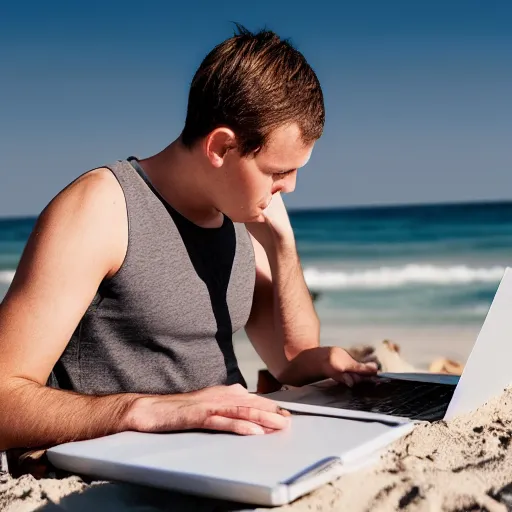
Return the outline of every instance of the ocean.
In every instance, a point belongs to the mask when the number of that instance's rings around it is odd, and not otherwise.
[[[352,208],[292,211],[290,215],[307,283],[311,290],[319,293],[316,305],[321,321],[330,326],[342,325],[351,327],[392,326],[405,326],[411,329],[433,326],[480,326],[487,312],[505,267],[512,264],[512,202]],[[4,295],[12,278],[24,246],[34,224],[36,218],[0,219],[0,300]]]
[[[311,289],[322,293],[318,301],[319,312],[325,320],[361,325],[387,325],[426,326],[448,324],[455,326],[480,325],[484,319],[506,266],[512,264],[512,202],[502,203],[434,205],[329,210],[294,213],[293,222],[306,280]]]

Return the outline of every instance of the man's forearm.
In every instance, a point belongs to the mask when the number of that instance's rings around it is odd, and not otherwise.
[[[0,451],[12,448],[26,448],[51,446],[65,442],[98,437],[130,429],[129,418],[130,409],[139,395],[133,394],[122,394],[97,397],[49,388],[36,383],[20,379],[20,381],[10,385],[0,393]]]
[[[274,291],[274,315],[276,334],[283,342],[284,350],[287,358],[291,359],[304,350],[319,347],[320,325],[309,290],[305,282],[302,269],[294,240],[292,236],[276,241],[272,251],[268,251],[269,264],[271,268]]]

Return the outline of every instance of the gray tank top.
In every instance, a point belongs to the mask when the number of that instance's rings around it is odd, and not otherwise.
[[[107,166],[119,181],[126,199],[129,231],[127,253],[120,269],[112,278],[104,280],[53,370],[49,385],[88,394],[108,394],[127,392],[162,394],[183,393],[215,385],[246,384],[237,363],[233,348],[232,334],[246,325],[251,309],[255,279],[254,252],[248,232],[243,224],[235,224],[226,217],[221,228],[202,228],[192,223],[167,204],[146,179],[136,160],[116,162]]]

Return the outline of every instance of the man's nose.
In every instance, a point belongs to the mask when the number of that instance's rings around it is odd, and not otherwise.
[[[294,173],[289,175],[284,178],[277,181],[273,184],[272,190],[272,194],[280,192],[285,193],[289,193],[294,191],[296,186],[296,173]]]
[[[282,186],[280,192],[285,193],[289,193],[294,191],[296,186],[296,177],[297,173],[295,172],[285,177],[281,184]]]

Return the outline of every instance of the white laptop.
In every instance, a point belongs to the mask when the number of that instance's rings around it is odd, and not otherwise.
[[[290,502],[341,475],[375,459],[375,455],[391,442],[406,434],[421,420],[449,419],[458,414],[469,412],[504,390],[512,381],[510,362],[512,354],[512,270],[507,268],[461,377],[424,374],[381,374],[374,384],[379,394],[383,389],[403,386],[403,400],[380,394],[380,401],[370,397],[376,394],[369,384],[350,390],[328,381],[267,395],[293,412],[291,427],[285,431],[263,436],[238,436],[225,433],[189,432],[154,434],[126,432],[92,440],[67,443],[48,450],[49,460],[56,466],[69,471],[101,478],[124,481],[239,502],[261,505],[280,505]],[[407,386],[419,386],[412,395]],[[414,396],[420,394],[423,400],[413,402]],[[366,388],[368,400],[360,390]]]

